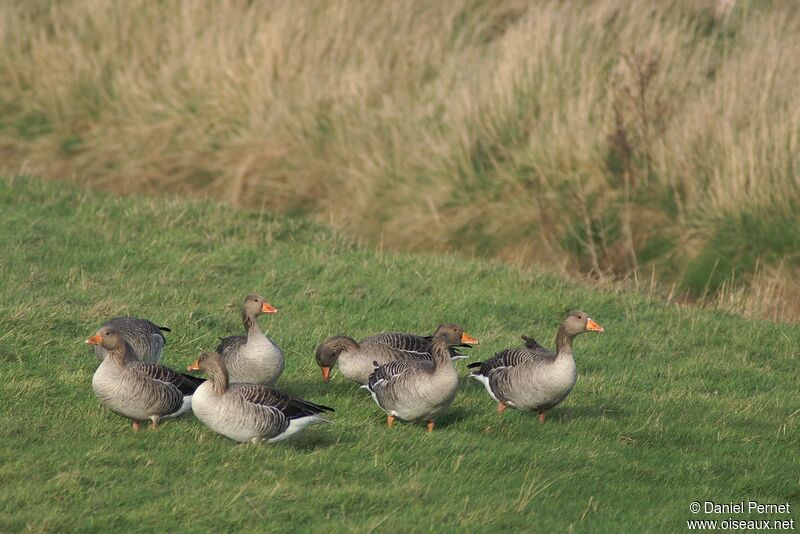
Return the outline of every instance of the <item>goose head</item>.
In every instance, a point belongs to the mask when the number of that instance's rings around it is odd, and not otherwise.
[[[102,346],[105,350],[114,351],[119,349],[122,347],[124,342],[118,330],[112,327],[108,327],[106,326],[97,331],[93,336],[85,340],[86,344]]]
[[[211,381],[215,389],[219,392],[223,392],[227,389],[229,381],[228,373],[224,363],[217,352],[210,351],[204,353],[194,362],[187,367],[187,371],[199,371],[205,373]]]
[[[331,369],[338,359],[341,353],[347,350],[358,349],[359,345],[355,340],[346,336],[334,336],[327,339],[320,344],[316,351],[316,361],[322,372],[323,382],[329,381]]]
[[[597,332],[601,333],[605,330],[601,326],[592,319],[591,319],[587,313],[579,310],[576,310],[569,313],[562,322],[561,328],[565,331],[566,334],[573,337],[585,332]]]
[[[457,325],[448,323],[439,326],[434,334],[433,339],[434,342],[444,343],[448,347],[464,344],[475,345],[473,344],[478,344],[478,340],[474,338]]]
[[[203,352],[198,359],[187,367],[187,371],[197,371],[206,372],[224,368],[224,364],[218,353],[213,351]]]
[[[254,318],[263,313],[272,314],[277,313],[278,310],[267,302],[263,296],[255,293],[250,293],[245,299],[242,308],[243,315]]]

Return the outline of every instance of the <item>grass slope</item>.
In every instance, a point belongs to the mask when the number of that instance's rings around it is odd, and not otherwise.
[[[480,531],[521,530],[683,530],[692,500],[798,502],[798,327],[745,320],[729,314],[671,308],[637,296],[598,293],[496,263],[443,256],[413,256],[365,251],[303,220],[271,218],[207,203],[126,198],[49,183],[19,179],[0,181],[0,400],[0,530],[298,530]],[[268,446],[240,446],[207,430],[191,416],[168,422],[156,432],[132,433],[124,420],[100,408],[89,386],[96,363],[82,342],[107,317],[128,312],[172,327],[164,363],[180,369],[216,342],[217,336],[239,331],[238,306],[245,292],[260,290],[281,312],[261,322],[288,354],[281,388],[336,408],[335,425],[313,429],[292,442]],[[605,335],[584,335],[575,342],[580,378],[573,393],[542,427],[531,416],[511,411],[500,417],[479,384],[464,380],[451,412],[430,435],[418,424],[386,429],[382,414],[366,393],[338,376],[323,385],[312,355],[318,341],[340,331],[357,337],[383,330],[431,332],[440,321],[456,321],[483,342],[471,355],[482,359],[530,334],[550,345],[561,314],[569,307],[584,308],[608,330]]]

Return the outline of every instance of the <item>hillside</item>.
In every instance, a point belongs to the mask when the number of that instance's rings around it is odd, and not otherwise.
[[[99,187],[87,189],[18,177],[0,180],[0,394],[4,407],[0,412],[0,531],[173,530],[205,532],[277,529],[351,531],[497,531],[501,530],[674,531],[685,527],[691,500],[800,502],[797,466],[800,327],[747,320],[731,314],[676,308],[630,294],[598,292],[499,263],[444,255],[409,255],[368,251],[301,217],[277,218],[206,202],[120,198]],[[82,343],[106,317],[127,313],[147,317],[171,327],[164,363],[181,369],[223,335],[239,331],[238,306],[244,294],[258,289],[281,311],[261,322],[288,354],[280,387],[336,408],[335,425],[313,429],[291,442],[265,446],[240,446],[207,430],[191,416],[167,422],[156,432],[131,433],[124,421],[101,408],[90,390],[95,359]],[[402,424],[390,429],[366,393],[337,375],[324,385],[312,354],[319,340],[339,332],[359,337],[382,330],[430,332],[442,321],[457,321],[482,342],[470,352],[471,360],[483,359],[529,334],[549,346],[563,311],[577,306],[586,310],[606,329],[606,334],[581,336],[575,348],[580,378],[571,396],[540,426],[533,417],[510,411],[500,417],[480,385],[464,379],[451,412],[430,435],[419,425]]]
[[[649,280],[675,300],[707,303],[775,321],[800,320],[800,185],[800,99],[797,51],[800,47],[800,3],[733,0],[669,0],[569,2],[534,1],[364,2],[113,2],[3,2],[0,10],[0,173],[33,175],[85,183],[119,192],[186,193],[276,213],[305,214],[360,240],[392,250],[450,251],[512,261],[600,280]]]

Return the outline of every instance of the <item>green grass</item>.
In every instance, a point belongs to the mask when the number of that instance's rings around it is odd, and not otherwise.
[[[669,307],[636,295],[597,292],[491,261],[379,253],[366,250],[300,218],[277,219],[210,203],[120,198],[105,192],[19,178],[0,180],[0,454],[0,531],[142,530],[189,531],[249,530],[416,531],[683,530],[693,500],[787,502],[800,505],[797,363],[800,327],[747,320],[724,313]],[[119,313],[143,316],[173,328],[163,363],[180,369],[224,335],[240,331],[237,306],[252,289],[262,292],[281,312],[260,321],[288,355],[280,388],[336,408],[335,425],[314,428],[291,442],[265,446],[238,445],[209,431],[190,415],[164,424],[157,432],[132,433],[125,421],[100,407],[89,386],[96,362],[82,342],[106,319]],[[451,412],[430,435],[419,425],[403,424],[387,430],[383,415],[365,392],[339,376],[324,385],[312,354],[320,339],[342,332],[358,337],[384,330],[431,332],[442,321],[458,322],[483,343],[471,351],[473,360],[486,358],[529,333],[549,345],[564,310],[582,307],[607,329],[604,335],[584,335],[575,342],[580,378],[571,396],[540,426],[532,416],[511,411],[500,417],[479,384],[464,380]]]

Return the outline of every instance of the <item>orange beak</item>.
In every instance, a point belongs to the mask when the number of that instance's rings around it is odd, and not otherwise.
[[[98,345],[102,342],[102,338],[99,333],[96,333],[96,334],[86,340],[85,341],[86,344],[94,345]]]
[[[186,370],[189,371],[200,371],[199,360],[200,359],[198,359],[187,367]]]
[[[590,317],[587,321],[587,323],[586,327],[587,331],[604,332],[604,328],[598,324],[593,320]]]
[[[278,309],[274,307],[268,303],[264,302],[262,306],[262,313],[272,314],[277,313]]]
[[[479,343],[479,341],[471,336],[467,333],[463,331],[461,339],[461,343],[474,345]]]
[[[323,382],[328,382],[330,379],[330,374],[331,368],[329,367],[322,367],[321,370],[322,370]]]

